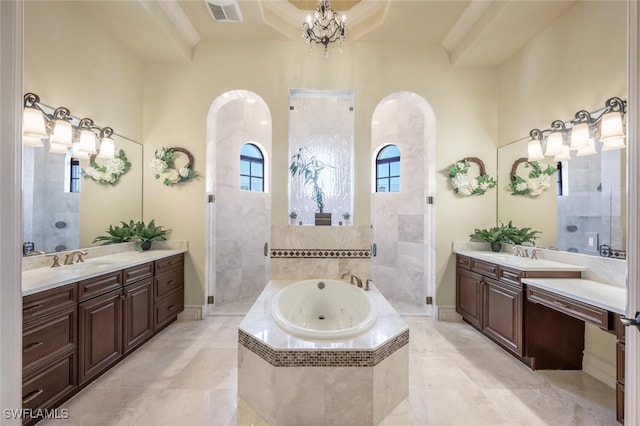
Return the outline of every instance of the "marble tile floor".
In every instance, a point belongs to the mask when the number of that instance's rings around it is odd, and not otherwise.
[[[410,369],[409,396],[382,422],[382,426],[463,425],[615,425],[615,391],[580,371],[531,371],[465,323],[441,322],[425,317],[405,317],[410,329]],[[70,418],[66,420],[45,420],[41,425],[265,425],[248,406],[237,405],[237,330],[242,316],[212,316],[202,321],[178,322],[170,326],[62,406],[69,409]]]

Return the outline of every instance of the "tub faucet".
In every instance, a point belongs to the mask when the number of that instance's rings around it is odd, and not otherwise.
[[[366,291],[370,291],[370,285],[372,282],[372,280],[371,279],[367,279],[366,282],[364,289]]]
[[[356,275],[355,274],[351,274],[350,279],[350,283],[356,285],[357,285],[358,288],[363,288],[362,280]],[[355,284],[354,282],[355,279]]]

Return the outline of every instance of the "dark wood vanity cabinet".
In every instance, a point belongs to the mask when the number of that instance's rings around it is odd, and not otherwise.
[[[55,408],[77,391],[78,387],[77,366],[78,352],[77,319],[78,285],[75,283],[23,297],[23,371],[22,402],[23,408],[35,410],[43,408]],[[38,420],[24,419],[23,424],[33,424]]]
[[[154,331],[157,332],[175,320],[178,314],[184,310],[184,256],[182,254],[170,257],[155,262],[154,295]]]
[[[124,299],[123,334],[123,342],[125,354],[130,352],[150,338],[154,334],[153,319],[154,305],[153,288],[154,262],[151,262],[123,270],[123,276],[124,286],[123,293]]]
[[[81,303],[79,307],[79,320],[80,350],[79,374],[80,384],[83,385],[107,369],[121,358],[123,354],[122,329],[123,320],[122,295],[122,289],[118,289]]]
[[[158,331],[177,319],[177,315],[184,309],[184,267],[183,254],[139,265],[24,297],[23,306],[23,408],[36,409],[50,409],[55,408],[149,339]],[[24,424],[33,424],[38,420],[29,420]]]
[[[457,259],[456,298],[456,311],[462,316],[464,320],[507,349],[519,355],[523,354],[522,321],[522,309],[523,303],[522,286],[519,281],[519,272],[510,270],[504,277],[498,265],[463,256],[458,255]]]
[[[456,311],[471,325],[478,329],[482,330],[482,319],[483,277],[479,274],[470,271],[463,268],[458,267],[456,279]]]
[[[523,355],[523,293],[521,285],[515,285],[487,278],[485,279],[483,299],[484,300],[483,315],[483,332],[494,340],[498,342],[507,349],[521,356]]]

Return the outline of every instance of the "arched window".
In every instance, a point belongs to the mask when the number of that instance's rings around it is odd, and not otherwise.
[[[400,186],[400,151],[396,145],[388,145],[380,150],[376,158],[376,192],[399,192]]]
[[[260,149],[255,145],[251,143],[247,143],[242,147],[240,159],[240,189],[248,191],[264,192],[264,157]]]

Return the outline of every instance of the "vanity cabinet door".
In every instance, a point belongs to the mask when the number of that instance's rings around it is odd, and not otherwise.
[[[483,279],[482,275],[472,272],[462,268],[457,268],[456,281],[456,312],[462,315],[463,319],[476,328],[482,329],[482,295]]]
[[[81,385],[103,372],[122,357],[123,353],[122,323],[123,301],[122,289],[111,292],[79,304],[79,381]]]
[[[153,335],[153,282],[152,278],[148,278],[137,283],[124,287],[124,350],[126,354],[143,343]]]
[[[519,287],[494,280],[485,278],[484,293],[483,326],[484,324],[483,332],[495,341],[503,346],[507,349],[521,356],[523,355],[523,329],[522,322],[523,314],[522,310],[523,304],[523,291]]]

